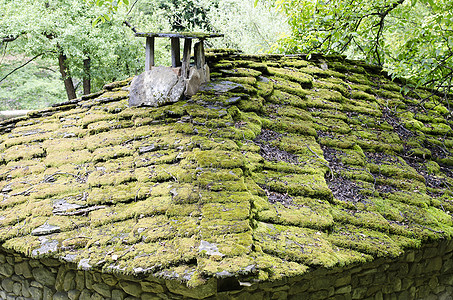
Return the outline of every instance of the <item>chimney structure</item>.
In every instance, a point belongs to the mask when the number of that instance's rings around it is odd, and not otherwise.
[[[183,97],[190,97],[196,93],[202,84],[210,80],[209,68],[205,60],[204,41],[209,38],[223,37],[223,34],[191,33],[136,33],[137,37],[146,37],[146,49],[145,72],[135,77],[131,84],[129,102],[129,106],[151,106],[155,107],[179,101]],[[155,38],[170,38],[171,44],[171,59],[172,63],[171,67],[155,67]],[[182,59],[180,53],[180,39],[184,40]],[[190,64],[192,49],[193,44],[193,57],[194,61],[193,65]],[[198,40],[194,44],[193,40]]]

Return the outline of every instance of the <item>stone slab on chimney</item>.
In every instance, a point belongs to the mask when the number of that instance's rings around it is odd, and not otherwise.
[[[184,79],[177,74],[173,68],[165,67],[152,67],[151,70],[145,72],[135,77],[131,84],[129,100],[129,106],[149,106],[156,107],[161,106],[179,101],[182,97],[184,93],[185,87]]]

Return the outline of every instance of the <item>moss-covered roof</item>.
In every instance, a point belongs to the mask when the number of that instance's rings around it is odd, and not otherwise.
[[[0,239],[3,247],[34,257],[49,256],[77,263],[80,269],[97,268],[105,272],[144,273],[186,281],[190,287],[202,284],[207,278],[237,276],[244,279],[270,280],[299,275],[320,267],[330,267],[370,261],[379,257],[398,257],[407,247],[418,247],[426,240],[447,239],[452,237],[453,133],[450,127],[451,112],[438,96],[425,100],[422,109],[415,95],[426,96],[430,93],[421,89],[406,96],[401,95],[400,86],[390,80],[377,68],[340,57],[304,56],[250,56],[218,51],[207,54],[213,80],[189,100],[158,108],[128,108],[128,80],[107,85],[101,92],[30,114],[26,117],[1,123],[1,186]]]

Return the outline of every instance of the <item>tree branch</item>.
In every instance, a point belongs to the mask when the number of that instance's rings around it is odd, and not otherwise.
[[[41,56],[47,52],[45,52],[40,54],[39,54],[29,60],[20,66],[16,68],[10,72],[1,79],[0,78],[0,82],[1,82],[7,78],[8,76],[12,74],[16,71],[20,69],[28,64],[37,58]]]

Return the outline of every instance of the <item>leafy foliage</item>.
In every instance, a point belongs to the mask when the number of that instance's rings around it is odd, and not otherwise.
[[[317,52],[326,53],[342,53],[354,58],[364,59],[371,63],[383,66],[395,77],[404,77],[410,79],[419,84],[437,89],[442,92],[449,92],[453,73],[453,0],[373,0],[335,0],[331,1],[311,0],[274,0],[272,5],[287,16],[288,23],[291,28],[291,34],[278,42],[280,51],[288,53],[302,52],[307,53]]]
[[[52,66],[52,61],[48,59],[38,59],[28,64],[26,68],[21,68],[14,72],[4,81],[0,85],[0,110],[30,109],[34,109],[48,106],[55,103],[61,102],[65,97],[64,87],[61,82],[57,67]],[[0,60],[0,78],[4,76],[4,73],[19,66],[29,59],[21,56],[7,56]]]
[[[68,58],[67,63],[73,77],[80,78],[84,76],[83,60],[88,58],[92,60],[90,74],[95,89],[101,87],[105,82],[134,74],[141,64],[139,60],[141,48],[141,42],[132,37],[132,31],[128,28],[118,19],[93,26],[93,20],[104,12],[104,8],[90,7],[81,0],[60,0],[16,1],[0,0],[1,13],[0,24],[0,37],[9,36],[17,37],[14,41],[9,43],[9,54],[22,53],[28,56],[43,54],[43,58],[50,58],[57,60],[59,53],[63,52]]]

